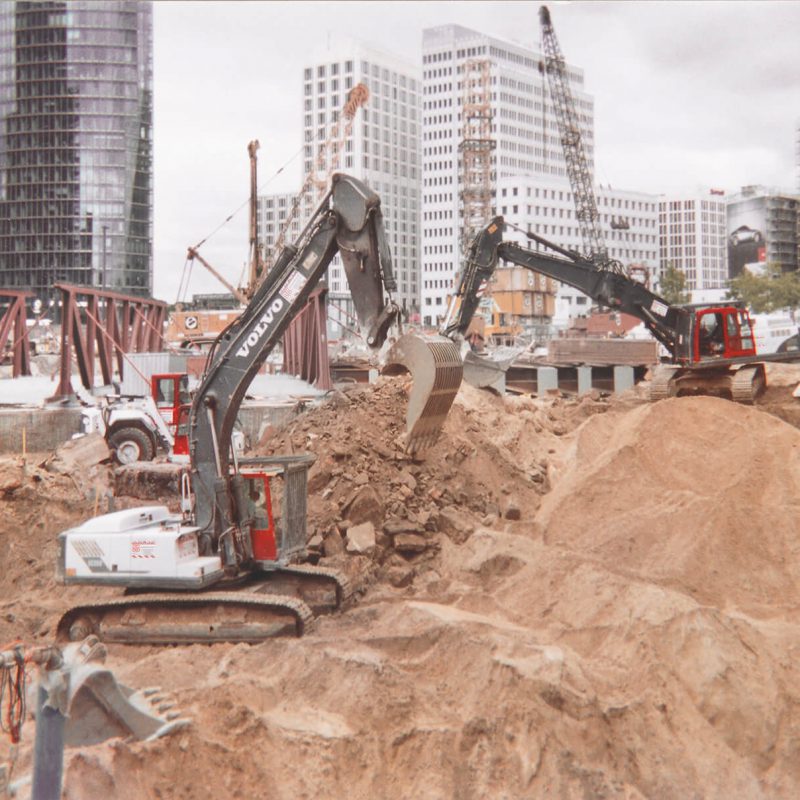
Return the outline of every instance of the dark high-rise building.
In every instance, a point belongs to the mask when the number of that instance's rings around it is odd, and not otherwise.
[[[51,287],[57,280],[140,295],[152,294],[152,4],[127,0],[92,2],[70,0],[66,2],[0,2],[0,287],[32,289],[41,300],[54,296]]]

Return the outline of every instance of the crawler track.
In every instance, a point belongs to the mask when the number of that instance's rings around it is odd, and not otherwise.
[[[274,571],[253,573],[248,580],[236,582],[236,590],[199,592],[163,592],[135,591],[118,599],[76,606],[63,615],[57,626],[57,640],[62,641],[79,641],[89,635],[97,635],[103,642],[154,645],[229,642],[257,642],[277,636],[302,636],[311,626],[316,615],[340,609],[352,595],[352,586],[345,575],[335,570],[307,564],[286,566]]]
[[[766,379],[764,366],[760,364],[754,366],[742,367],[733,376],[731,382],[731,392],[733,400],[739,403],[752,405],[758,397],[766,388]]]
[[[675,395],[674,387],[670,384],[677,370],[662,367],[656,371],[651,381],[649,391],[649,400],[654,402]]]
[[[216,592],[191,594],[144,594],[74,607],[64,614],[58,624],[56,637],[60,641],[77,641],[92,633],[105,642],[112,643],[156,645],[231,642],[259,642],[275,636],[300,636],[309,629],[314,617],[308,605],[299,599],[283,595],[257,594],[246,592]]]

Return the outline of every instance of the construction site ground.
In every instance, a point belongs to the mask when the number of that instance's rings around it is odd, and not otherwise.
[[[131,687],[159,685],[172,693],[193,725],[155,742],[113,741],[66,753],[64,798],[281,798],[795,798],[800,796],[800,404],[790,393],[800,378],[800,368],[771,367],[769,389],[754,408],[707,396],[648,402],[641,386],[620,397],[498,397],[463,385],[438,443],[421,462],[403,456],[402,435],[408,383],[394,378],[332,394],[326,403],[265,434],[255,453],[313,452],[317,457],[309,477],[309,545],[321,564],[345,569],[359,588],[348,609],[320,619],[305,637],[246,644],[179,647],[111,647],[107,664]],[[59,616],[72,603],[116,595],[115,590],[62,588],[54,577],[57,533],[106,509],[112,492],[116,509],[144,502],[123,492],[110,465],[71,471],[44,454],[0,460],[0,641],[49,644]],[[27,720],[14,773],[30,772],[34,722]],[[163,500],[177,510],[177,497],[165,489]],[[6,740],[0,746],[0,764],[10,757]]]

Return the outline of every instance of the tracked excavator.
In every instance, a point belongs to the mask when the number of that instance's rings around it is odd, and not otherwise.
[[[182,480],[182,514],[172,514],[164,505],[135,508],[99,516],[59,535],[58,570],[65,585],[124,587],[124,596],[68,609],[58,624],[57,639],[76,641],[92,634],[107,642],[158,644],[230,641],[256,642],[275,635],[301,635],[317,612],[342,607],[351,589],[341,573],[306,563],[306,529],[292,502],[284,503],[280,530],[276,529],[270,501],[270,480],[276,465],[268,459],[238,459],[231,446],[234,421],[249,384],[294,317],[300,312],[337,252],[341,257],[363,335],[370,348],[381,348],[398,319],[399,309],[390,297],[396,285],[378,196],[360,181],[337,173],[329,190],[296,243],[284,247],[241,315],[216,339],[202,379],[192,399],[187,426],[191,467]],[[461,360],[457,346],[448,338],[419,339],[409,334],[398,338],[385,358],[390,371],[410,370],[413,380],[408,412],[407,450],[416,454],[434,441],[461,382]],[[282,457],[286,496],[300,502],[304,510],[306,484],[302,456]]]
[[[637,317],[669,353],[669,362],[656,367],[650,388],[650,399],[655,400],[684,394],[714,394],[750,405],[766,387],[765,361],[783,362],[800,360],[798,351],[757,355],[752,323],[747,308],[741,303],[672,305],[623,272],[608,267],[515,226],[538,249],[528,249],[515,242],[503,240],[506,224],[503,217],[496,217],[477,234],[471,244],[441,334],[454,339],[465,333],[478,306],[481,286],[492,277],[501,260],[545,275],[579,289],[600,305]],[[496,372],[496,366],[468,352],[465,358],[465,375]]]

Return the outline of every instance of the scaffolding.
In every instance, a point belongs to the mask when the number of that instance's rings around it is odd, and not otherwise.
[[[492,190],[492,163],[496,142],[492,137],[491,89],[490,61],[486,59],[472,59],[463,64],[463,89],[462,106],[463,138],[459,145],[462,165],[461,196],[463,216],[461,230],[461,250],[465,256],[473,238],[489,221],[493,215]]]

